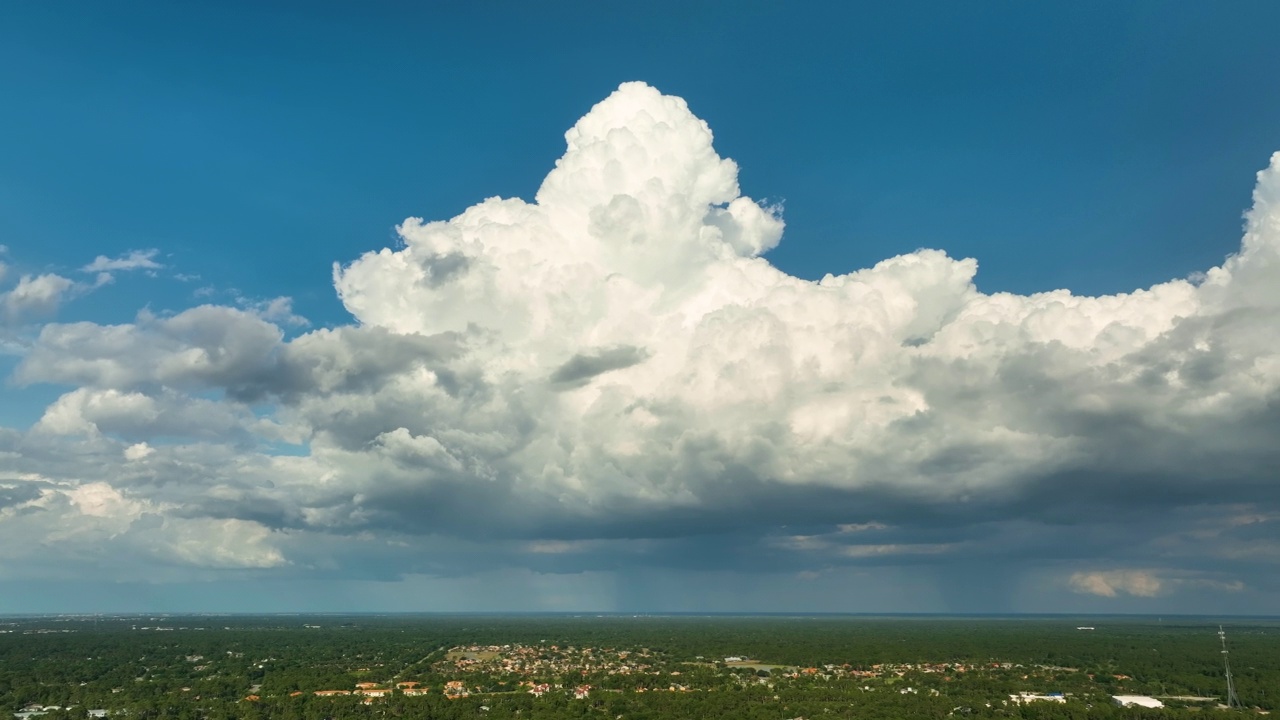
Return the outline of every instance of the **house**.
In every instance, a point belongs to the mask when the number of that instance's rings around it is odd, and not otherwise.
[[[421,684],[415,681],[404,681],[396,683],[396,687],[402,689],[411,689],[416,688]]]
[[[1024,704],[1029,702],[1044,701],[1065,703],[1067,698],[1061,693],[1054,693],[1042,694],[1027,692],[1023,692],[1009,695],[1010,700],[1017,704]]]
[[[49,711],[64,710],[59,706],[42,706],[37,703],[30,703],[22,708],[20,712],[12,713],[17,720],[28,720],[31,718],[46,715]],[[105,717],[105,710],[102,716],[100,717]]]
[[[367,697],[384,697],[391,694],[391,690],[387,688],[381,688],[373,687],[371,688],[363,688],[357,691],[358,694],[361,694]]]
[[[463,682],[456,680],[446,682],[444,689],[445,696],[451,699],[469,696],[469,694]]]
[[[411,687],[409,688],[403,688],[402,693],[406,696],[420,696],[427,695],[429,691],[428,688],[422,687]]]
[[[378,687],[378,683],[368,682],[361,682],[354,685],[358,689],[364,690],[376,688]]]
[[[342,696],[350,695],[353,693],[348,690],[318,690],[313,693],[317,696],[323,697]]]
[[[1115,704],[1121,707],[1128,707],[1135,706],[1149,708],[1164,708],[1163,702],[1152,697],[1135,695],[1117,695],[1112,697]]]
[[[591,689],[591,685],[582,685],[575,688],[574,693],[574,699],[586,699],[589,695]]]

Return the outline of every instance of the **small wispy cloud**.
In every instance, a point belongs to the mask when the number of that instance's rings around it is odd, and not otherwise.
[[[155,248],[143,250],[133,250],[124,255],[113,258],[103,255],[99,255],[90,263],[81,268],[81,272],[98,274],[95,283],[99,286],[107,284],[114,280],[114,273],[121,272],[128,272],[140,270],[151,272],[164,268],[155,259],[159,251]]]
[[[888,529],[888,525],[878,522],[868,522],[864,523],[851,523],[841,524],[837,526],[838,532],[844,534],[883,530]]]
[[[542,540],[538,541],[532,541],[526,544],[525,548],[528,552],[540,554],[560,554],[580,552],[585,548],[585,543],[578,541],[548,540]]]
[[[914,544],[875,544],[846,546],[840,549],[840,554],[846,557],[855,558],[865,558],[904,555],[933,555],[947,553],[957,546],[953,543],[916,543]]]

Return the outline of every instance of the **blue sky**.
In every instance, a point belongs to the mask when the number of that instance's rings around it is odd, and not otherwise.
[[[563,585],[553,602],[511,609],[629,609],[640,581],[673,593],[718,567],[734,573],[740,607],[708,581],[685,601],[650,592],[661,609],[891,609],[906,597],[874,592],[852,608],[832,599],[879,572],[929,610],[1147,610],[1273,607],[1280,493],[1264,472],[1275,422],[1274,270],[1255,258],[1195,291],[1202,275],[1239,251],[1249,208],[1265,251],[1267,210],[1250,197],[1280,140],[1275,3],[589,3],[379,3],[33,3],[0,9],[0,260],[9,311],[0,328],[0,458],[12,459],[0,519],[31,542],[0,557],[0,583],[71,583],[94,554],[74,541],[37,571],[38,516],[117,518],[87,535],[124,559],[92,583],[153,583],[159,609],[183,609],[216,581],[242,609],[287,609],[321,578],[378,583],[377,608],[424,609],[400,593]],[[734,191],[680,195],[703,212],[743,195],[755,210],[707,225],[749,239],[741,260],[711,263],[678,238],[684,225],[653,225],[675,202],[680,175],[656,160],[650,169],[673,194],[664,200],[623,182],[630,206],[535,198],[557,161],[587,173],[592,160],[566,155],[564,132],[589,113],[634,130],[651,158],[701,147],[634,128],[632,109],[659,115],[659,97],[635,89],[598,114],[592,109],[629,80],[681,99],[713,131],[715,152],[738,163]],[[539,273],[586,249],[561,220],[581,210],[603,244],[647,241],[650,253],[596,258],[639,288],[616,292],[582,274]],[[395,229],[407,217],[444,221],[463,213],[533,239],[519,259],[447,243],[423,228]],[[792,279],[842,276],[901,255],[911,267],[849,277],[838,303],[808,284],[771,296],[789,280],[752,275],[756,255]],[[1088,503],[1054,517],[1027,507],[1088,481],[1107,520],[1095,528]],[[477,267],[541,258],[519,284],[444,286]],[[415,473],[357,455],[409,447],[450,462]],[[1195,397],[1143,390],[1138,379],[1181,373],[1208,383]],[[712,298],[734,298],[716,331],[661,343],[702,316]],[[583,429],[643,405],[654,408],[652,425],[619,427],[608,441]],[[971,568],[1006,565],[985,577],[1016,601],[954,591]],[[1182,548],[1173,516],[1225,540],[1207,556]],[[891,440],[862,429],[881,425],[932,450],[871,457]],[[790,572],[824,588],[800,604],[770,588]],[[512,208],[472,207],[495,195],[547,208],[546,228]],[[651,442],[676,452],[652,468],[615,459]],[[458,528],[432,511],[496,507],[505,508]],[[446,407],[404,385],[425,372],[451,399]],[[1002,417],[967,440],[960,420],[986,409]],[[14,294],[22,277],[50,279],[44,301]],[[41,609],[51,591],[20,594],[0,611]],[[860,345],[882,335],[906,349],[953,341],[935,354]],[[1130,301],[1108,297],[1188,277],[1196,280]],[[126,465],[89,475],[66,457],[97,466],[134,447]],[[501,403],[463,404],[467,377]],[[997,561],[992,546],[1016,538],[1028,552]],[[691,461],[697,432],[724,457]],[[107,283],[88,267],[99,257],[119,262]],[[1179,445],[1206,464],[1198,471],[1166,451]],[[951,515],[921,497],[973,502]],[[1074,293],[1056,306],[1031,296],[1061,288]],[[1138,461],[1102,442],[1123,433]],[[713,162],[698,155],[699,176],[723,181]],[[790,429],[766,450],[751,443],[782,426]],[[740,412],[782,408],[759,427]],[[318,377],[346,361],[344,386]],[[1218,500],[1205,493],[1215,481],[1240,493]],[[445,333],[472,333],[459,347],[445,348]],[[704,374],[740,384],[701,388]],[[387,247],[401,262],[360,256]],[[916,409],[883,417],[875,403]],[[1257,317],[1243,330],[1222,318]],[[1125,512],[1143,519],[1122,533]],[[697,127],[677,112],[671,127]]]
[[[1010,3],[792,4],[768,3],[648,5],[627,10],[583,3],[493,3],[449,10],[395,3],[376,10],[329,3],[41,4],[7,10],[0,59],[7,109],[1,118],[11,143],[3,165],[3,228],[34,268],[75,265],[80,257],[156,246],[185,272],[259,296],[285,294],[322,323],[346,319],[324,280],[329,265],[393,240],[390,227],[404,216],[449,217],[488,195],[529,197],[562,148],[562,131],[623,80],[642,80],[684,99],[713,127],[721,153],[738,161],[754,196],[786,201],[788,236],[770,259],[788,272],[812,278],[869,265],[892,254],[929,246],[980,260],[982,289],[1027,292],[1067,287],[1093,295],[1145,286],[1210,266],[1234,249],[1252,175],[1276,146],[1280,99],[1257,81],[1280,70],[1268,31],[1280,12],[1270,3],[1206,4]],[[175,308],[190,299],[168,286],[121,299],[128,313],[145,298]]]

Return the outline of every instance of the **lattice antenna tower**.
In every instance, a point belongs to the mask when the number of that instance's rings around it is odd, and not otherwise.
[[[1225,637],[1225,632],[1220,624],[1218,635],[1221,642],[1227,688],[1226,697],[1226,704],[1228,708],[1239,708],[1243,706],[1236,693],[1234,682],[1229,663],[1229,653],[1226,646]]]

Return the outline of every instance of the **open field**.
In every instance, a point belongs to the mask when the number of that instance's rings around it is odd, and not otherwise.
[[[495,658],[499,655],[498,651],[476,651],[454,650],[446,653],[446,659],[452,661],[460,660],[483,661],[491,660]]]

